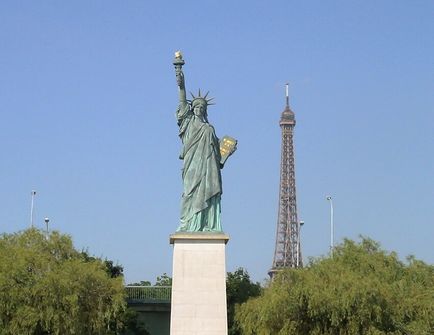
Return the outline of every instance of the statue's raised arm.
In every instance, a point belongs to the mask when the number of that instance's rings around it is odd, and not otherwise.
[[[180,51],[176,51],[178,52],[175,52],[175,58],[173,62],[173,63],[175,67],[175,71],[177,83],[179,90],[179,100],[180,104],[187,104],[185,85],[184,74],[182,70],[182,66],[186,63],[185,62],[182,57],[182,55]]]

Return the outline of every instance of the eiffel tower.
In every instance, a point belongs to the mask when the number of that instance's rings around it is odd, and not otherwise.
[[[281,150],[280,181],[278,218],[277,223],[276,240],[274,257],[272,267],[268,273],[271,278],[279,271],[285,268],[296,268],[302,266],[302,262],[300,242],[300,223],[297,217],[296,190],[295,175],[294,150],[293,135],[294,137],[294,128],[296,123],[294,112],[290,109],[289,104],[288,84],[286,84],[286,105],[280,119],[280,125],[282,133]]]

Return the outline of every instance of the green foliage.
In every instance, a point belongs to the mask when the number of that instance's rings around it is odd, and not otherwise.
[[[112,278],[122,277],[123,275],[123,268],[120,264],[114,265],[113,261],[109,260],[105,259],[107,260],[104,260],[104,266],[105,264],[107,274]],[[82,255],[83,259],[89,262],[96,261],[100,261],[97,258],[89,255],[87,250],[81,252],[81,257]]]
[[[151,282],[146,280],[147,281],[143,281],[143,280],[139,282],[130,283],[126,286],[152,286]]]
[[[31,335],[60,334],[64,335],[73,334],[116,334],[122,324],[121,320],[125,309],[124,289],[122,276],[110,276],[110,269],[105,262],[99,259],[89,257],[75,250],[70,237],[53,231],[47,239],[43,233],[35,229],[30,229],[16,234],[4,234],[0,236],[0,335],[25,334]]]
[[[158,276],[156,281],[155,286],[172,286],[172,278],[170,277],[165,273],[164,272],[162,276]]]
[[[240,267],[236,271],[227,273],[226,284],[227,301],[228,321],[228,335],[236,335],[241,334],[239,329],[237,325],[234,321],[235,306],[242,303],[246,302],[250,298],[259,296],[261,292],[261,287],[259,283],[253,283],[250,279],[250,277],[247,271]]]
[[[164,272],[161,276],[157,276],[155,284],[153,286],[172,286],[172,278],[165,273]],[[127,286],[152,286],[152,283],[150,281],[146,280],[141,280],[143,281],[128,284]]]
[[[114,265],[112,260],[105,260],[104,263],[106,267],[106,271],[110,277],[111,278],[123,277],[123,267],[120,265]]]
[[[124,332],[123,330],[122,334],[125,335],[150,335],[150,334],[147,330],[145,325],[141,322],[140,322],[138,313],[133,309],[128,307],[123,315]]]
[[[260,297],[250,300],[236,310],[236,320],[242,330],[242,334],[250,335],[287,334],[319,334],[342,335],[365,334],[377,335],[384,334],[400,334],[423,335],[434,334],[434,267],[412,257],[408,259],[408,263],[401,262],[395,253],[388,253],[382,250],[378,243],[363,237],[359,244],[347,239],[333,251],[333,257],[312,260],[306,268],[286,270],[278,275]]]

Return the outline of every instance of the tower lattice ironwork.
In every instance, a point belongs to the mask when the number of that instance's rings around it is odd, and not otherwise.
[[[281,153],[279,203],[276,238],[275,250],[272,268],[269,272],[271,279],[275,273],[284,268],[294,268],[302,266],[302,262],[300,242],[300,223],[297,216],[295,171],[294,148],[294,144],[293,140],[296,121],[294,112],[290,109],[289,104],[288,85],[286,85],[286,105],[284,110],[281,115],[280,124],[282,134]]]

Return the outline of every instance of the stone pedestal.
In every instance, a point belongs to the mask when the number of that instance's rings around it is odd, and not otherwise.
[[[225,255],[225,246],[229,239],[227,235],[220,233],[177,233],[170,236],[170,243],[174,245],[173,261],[170,335],[227,335],[226,278]]]

